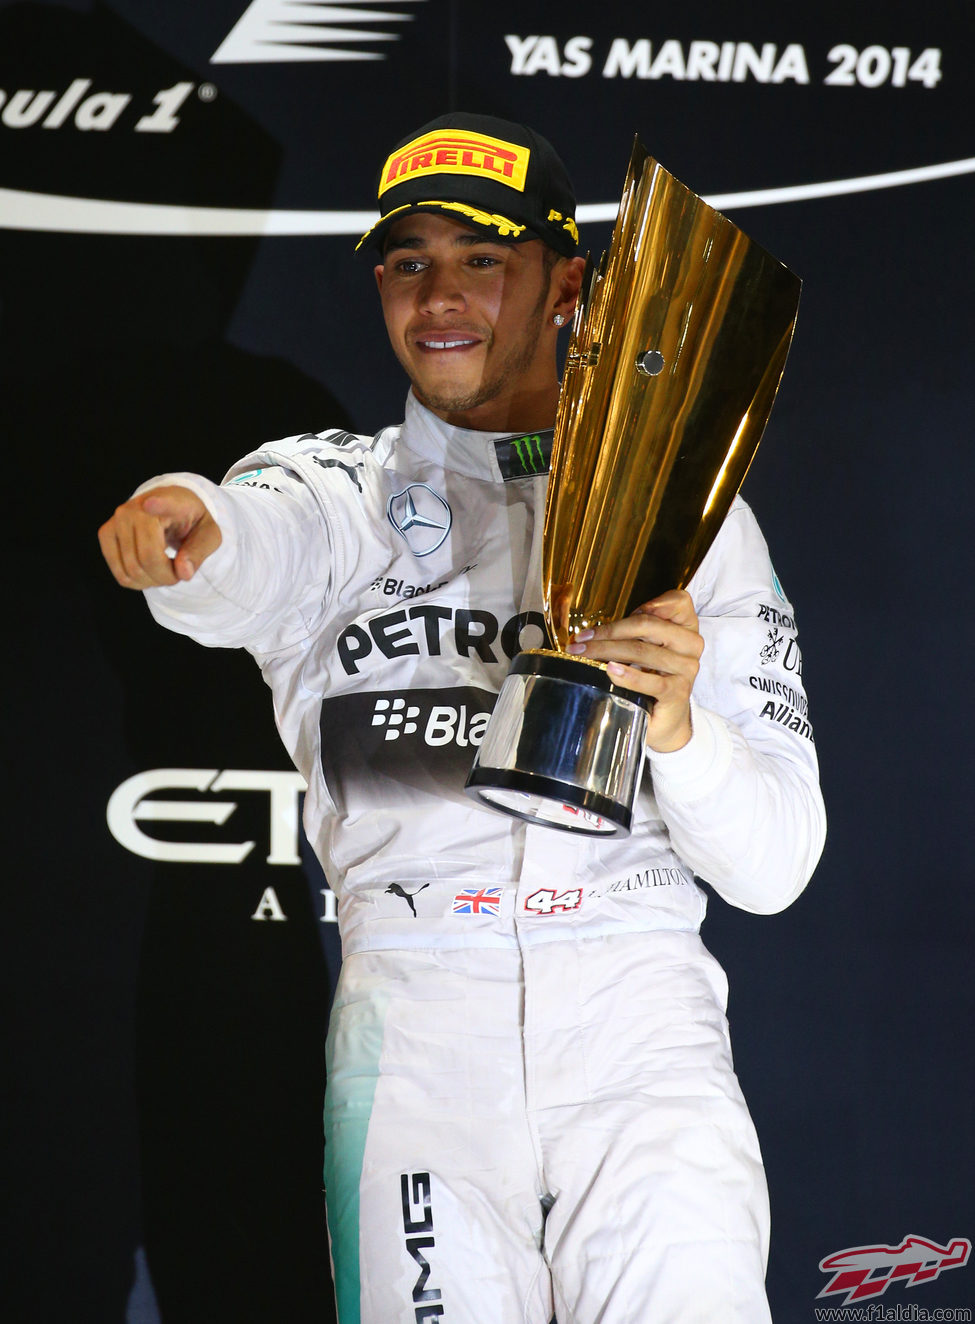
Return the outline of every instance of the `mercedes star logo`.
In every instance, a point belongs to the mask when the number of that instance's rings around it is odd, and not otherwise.
[[[436,550],[445,541],[452,522],[452,514],[448,503],[427,484],[413,483],[400,492],[391,496],[387,505],[387,515],[392,525],[403,538],[416,556],[425,556]]]

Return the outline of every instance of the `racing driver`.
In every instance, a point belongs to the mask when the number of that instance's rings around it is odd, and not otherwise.
[[[697,936],[706,905],[696,874],[733,905],[764,914],[786,907],[805,886],[823,847],[824,815],[801,683],[768,642],[769,609],[792,616],[751,510],[738,498],[688,591],[668,591],[627,618],[576,636],[570,651],[606,663],[618,684],[652,697],[643,788],[629,837],[609,839],[559,832],[481,807],[464,794],[464,780],[512,656],[544,642],[540,584],[527,572],[542,523],[547,452],[524,444],[553,427],[558,397],[556,338],[574,309],[582,272],[571,184],[551,144],[527,127],[485,116],[455,113],[406,135],[382,165],[379,221],[359,244],[376,257],[375,276],[391,344],[411,383],[403,422],[366,437],[328,429],[272,443],[238,462],[221,485],[176,472],[146,482],[99,531],[104,556],[120,585],[145,592],[157,621],[210,646],[245,647],[262,667],[283,741],[307,783],[304,824],[337,897],[343,957],[327,1045],[326,1197],[340,1324],[451,1320],[482,1324],[616,1324],[759,1324],[770,1319],[764,1287],[768,1234],[767,1194],[758,1143],[731,1064],[724,974]]]

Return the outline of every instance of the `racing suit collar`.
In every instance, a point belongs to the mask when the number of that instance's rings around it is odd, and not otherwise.
[[[442,467],[473,478],[502,483],[505,477],[501,470],[496,443],[500,439],[520,436],[517,432],[489,432],[456,427],[445,422],[418,401],[411,390],[407,397],[405,419],[401,439],[415,454]]]

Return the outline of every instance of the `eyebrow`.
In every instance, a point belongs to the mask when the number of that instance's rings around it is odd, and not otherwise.
[[[495,239],[478,233],[461,231],[454,237],[453,244],[462,247],[471,247],[483,244],[499,247],[513,246],[500,238]],[[401,249],[413,251],[422,250],[427,247],[425,240],[420,235],[405,235],[400,238],[390,240],[384,250],[383,257],[387,256],[391,252]]]

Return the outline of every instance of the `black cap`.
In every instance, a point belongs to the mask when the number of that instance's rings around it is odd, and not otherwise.
[[[399,216],[419,211],[434,211],[456,218],[494,238],[518,242],[538,238],[564,256],[575,255],[578,245],[574,192],[565,168],[550,142],[529,127],[494,117],[456,112],[431,121],[399,142],[380,170],[377,189],[381,218],[360,240],[356,251],[373,247],[381,249],[387,229]]]

